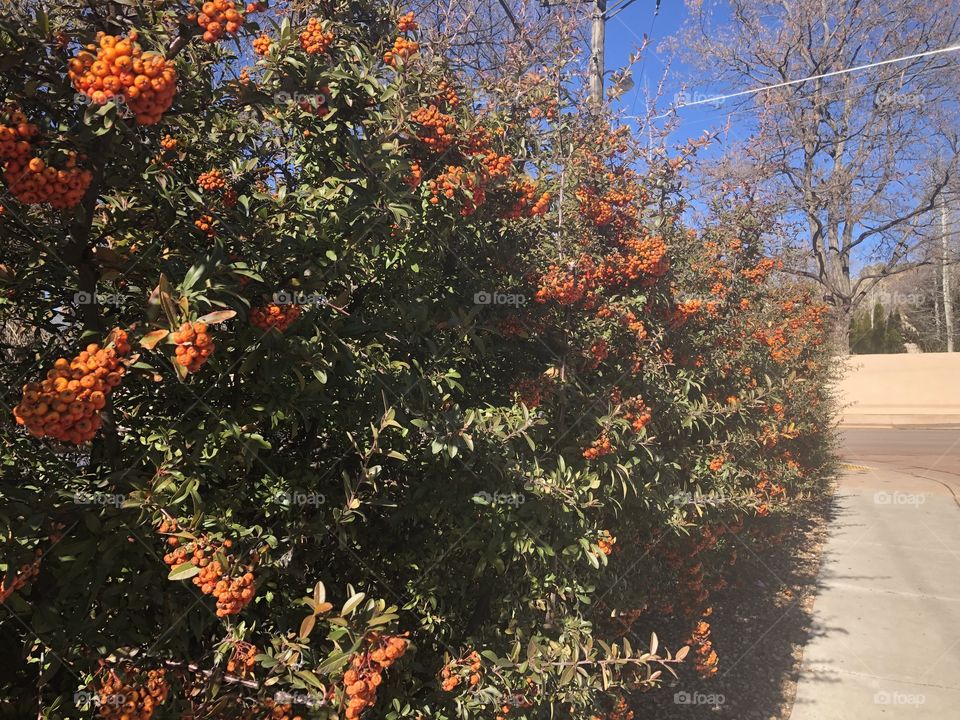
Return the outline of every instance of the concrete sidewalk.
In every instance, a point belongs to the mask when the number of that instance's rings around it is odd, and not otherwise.
[[[960,474],[960,432],[922,431],[874,430],[854,432],[847,440],[844,457],[851,465],[840,480],[834,514],[819,576],[811,639],[805,649],[791,720],[860,720],[908,718],[933,719],[960,718]]]

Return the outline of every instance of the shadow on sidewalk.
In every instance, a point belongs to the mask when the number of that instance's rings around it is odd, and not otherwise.
[[[794,702],[804,646],[816,635],[847,632],[841,627],[814,627],[812,620],[813,601],[818,589],[818,577],[828,526],[846,512],[836,495],[826,491],[822,496],[795,505],[785,523],[787,532],[782,542],[748,549],[745,543],[729,587],[715,595],[712,620],[714,647],[720,658],[717,675],[700,680],[686,668],[674,686],[668,685],[649,694],[638,710],[637,717],[691,720],[726,718],[738,720],[787,720]]]

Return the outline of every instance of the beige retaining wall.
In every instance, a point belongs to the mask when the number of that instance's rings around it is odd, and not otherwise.
[[[914,354],[854,355],[848,359],[846,373],[840,385],[840,399],[843,404],[842,425],[960,425],[960,353],[919,353]]]

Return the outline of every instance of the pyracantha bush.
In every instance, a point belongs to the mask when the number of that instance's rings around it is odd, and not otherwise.
[[[0,217],[0,310],[6,419],[0,513],[4,536],[0,598],[13,620],[0,627],[5,658],[0,713],[10,717],[275,718],[625,717],[671,672],[713,674],[725,659],[711,637],[711,600],[736,557],[769,537],[766,523],[819,478],[829,459],[826,429],[830,408],[820,306],[805,288],[786,285],[764,252],[764,211],[748,200],[716,206],[698,228],[686,226],[679,179],[698,147],[649,154],[609,118],[578,113],[575,77],[563,63],[483,91],[423,50],[416,17],[376,0],[259,4],[91,1],[80,5],[11,3],[0,13],[1,152],[12,196]],[[16,167],[50,156],[68,202],[18,190]],[[545,95],[544,77],[560,77],[565,91]]]

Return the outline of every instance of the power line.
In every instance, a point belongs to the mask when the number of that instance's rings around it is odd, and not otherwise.
[[[720,101],[736,97],[754,94],[765,91],[793,85],[813,80],[836,76],[852,72],[937,54],[945,53],[960,50],[960,44],[954,46],[933,50],[857,66],[810,76],[803,78],[723,95],[719,95],[683,104],[677,107],[685,107],[703,104],[715,104]]]
[[[612,8],[607,11],[606,20],[610,20],[612,19],[621,12],[636,2],[636,0],[623,0]],[[654,12],[654,16],[658,15],[661,3],[661,0],[656,0]]]
[[[679,119],[675,129],[706,126],[716,121],[712,116],[708,118],[699,118]],[[821,98],[839,100],[853,96],[858,90],[846,91],[842,89],[824,92]],[[754,108],[735,107],[726,112],[720,113],[721,117],[729,118],[733,116],[755,112]],[[804,101],[804,97],[795,97],[770,104],[765,108],[774,108],[784,106],[790,106]],[[670,116],[673,112],[687,105],[677,105],[667,111],[649,118],[649,120],[660,120]],[[647,116],[639,116],[631,114],[622,116],[626,119],[637,120],[647,120]],[[922,73],[929,72],[937,68],[927,67],[918,70],[914,78]],[[711,97],[708,102],[714,103],[715,99]],[[719,109],[719,102],[715,109]]]

